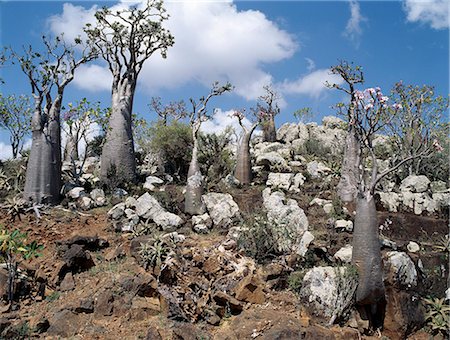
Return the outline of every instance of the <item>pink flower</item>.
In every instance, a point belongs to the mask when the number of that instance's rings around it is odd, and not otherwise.
[[[442,147],[437,139],[434,139],[432,144],[435,150],[439,153],[443,151],[444,150],[443,147]]]
[[[365,97],[363,92],[358,90],[355,91],[355,96],[357,100],[363,100]]]
[[[373,104],[370,104],[370,103],[366,105],[365,104],[364,109],[367,111],[373,108]]]
[[[366,94],[372,95],[375,94],[376,90],[373,88],[369,88],[364,91]]]
[[[396,103],[392,105],[392,108],[395,110],[401,110],[403,108],[401,104],[397,103]]]

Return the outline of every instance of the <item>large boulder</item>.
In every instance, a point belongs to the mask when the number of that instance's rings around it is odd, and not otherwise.
[[[353,295],[357,285],[357,276],[349,267],[315,267],[307,271],[304,277],[300,294],[301,301],[304,303],[309,313],[325,320],[331,323],[337,318],[343,315],[352,303]]]
[[[267,179],[266,185],[271,187],[283,189],[287,191],[290,187],[292,183],[293,177],[294,179],[294,174],[290,173],[274,173],[270,172],[268,176],[268,181]]]
[[[422,193],[427,191],[430,184],[430,181],[426,176],[422,175],[418,176],[414,175],[410,175],[403,180],[400,186],[400,191],[405,192]]]
[[[216,193],[209,193],[202,196],[202,199],[215,226],[223,227],[227,227],[231,225],[234,219],[239,216],[239,208],[233,198],[230,194]]]
[[[283,156],[278,153],[279,152],[272,151],[271,152],[263,153],[259,154],[256,158],[256,165],[260,165],[267,166],[272,170],[279,171],[284,171],[288,172],[292,169],[288,166],[288,163]]]
[[[347,134],[345,130],[340,128],[329,128],[325,126],[319,125],[315,123],[308,123],[307,126],[309,134],[309,139],[319,143],[319,145],[325,149],[327,149],[333,154],[341,154],[343,151],[343,147],[345,144],[345,139]]]
[[[289,143],[296,139],[298,139],[299,135],[299,128],[297,124],[293,123],[284,123],[277,131],[277,140],[282,141],[286,143]]]
[[[411,259],[406,253],[402,252],[395,251],[391,251],[386,254],[385,263],[386,278],[391,284],[409,287],[416,286],[417,284],[417,279],[418,275],[414,263]]]
[[[277,243],[277,247],[279,251],[288,251],[299,247],[301,238],[304,233],[308,228],[309,225],[308,220],[303,210],[299,207],[297,202],[292,199],[286,199],[285,194],[279,191],[271,192],[271,188],[266,188],[263,192],[263,204],[267,212],[268,221],[273,224],[273,231],[276,235]]]
[[[151,219],[159,226],[164,230],[166,230],[179,227],[183,222],[181,218],[175,214],[166,211],[159,203],[155,198],[148,193],[145,193],[137,199],[136,206],[136,212],[138,216],[144,219]]]
[[[331,172],[331,169],[322,163],[317,161],[314,161],[307,163],[307,172],[314,178],[318,178],[328,174]]]
[[[147,179],[146,180],[143,186],[145,190],[146,189],[152,191],[153,191],[159,186],[163,184],[164,182],[163,180],[155,176],[149,176],[145,178]]]
[[[323,127],[327,128],[332,129],[338,128],[341,129],[345,128],[345,122],[341,119],[335,116],[325,116],[324,118],[323,116],[322,123]]]
[[[90,192],[90,196],[94,202],[95,205],[98,206],[103,206],[107,204],[107,201],[106,196],[103,190],[104,189],[100,189],[96,188],[98,189],[94,189]]]

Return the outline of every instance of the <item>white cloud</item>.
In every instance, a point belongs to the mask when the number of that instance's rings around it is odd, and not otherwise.
[[[305,58],[305,59],[307,63],[307,68],[308,72],[309,72],[313,71],[316,67],[315,61],[310,58]]]
[[[230,116],[233,112],[232,110],[226,111],[222,111],[221,109],[217,109],[210,120],[202,123],[201,127],[201,131],[205,133],[214,133],[219,134],[224,132],[227,127],[231,127],[238,135],[241,131],[241,128],[238,122],[238,119]],[[245,127],[249,127],[253,124],[245,117],[243,121]]]
[[[407,15],[407,20],[411,22],[420,22],[424,24],[428,24],[434,29],[444,29],[450,27],[449,11],[450,13],[450,4],[448,0],[405,0],[403,7]]]
[[[240,11],[230,2],[177,1],[164,4],[171,18],[164,24],[175,37],[175,45],[168,50],[168,58],[163,60],[159,54],[153,55],[144,65],[140,79],[140,85],[150,93],[162,88],[171,89],[196,81],[209,87],[214,80],[224,81],[228,79],[234,86],[237,94],[249,100],[255,99],[262,94],[262,87],[273,79],[262,65],[277,62],[292,56],[298,47],[292,36],[279,28],[261,12],[252,10]],[[49,26],[54,33],[65,32],[65,36],[70,39],[81,33],[84,22],[92,22],[96,7],[88,9],[65,3],[62,14],[49,18]],[[110,80],[106,73],[91,65],[79,70],[74,81],[80,87],[88,90],[103,89]],[[123,3],[115,6],[127,6]]]
[[[86,140],[82,139],[80,141],[78,144],[78,151],[80,156],[84,155],[86,148],[87,143],[91,142],[95,137],[101,134],[101,129],[100,125],[96,123],[92,123],[88,128],[87,132],[86,133]],[[68,123],[64,122],[61,131],[61,146],[62,150],[61,150],[63,153],[67,142],[68,132],[67,134],[68,128],[67,124]]]
[[[11,145],[6,143],[0,142],[0,160],[6,160],[12,158],[12,150]]]
[[[327,88],[325,85],[326,82],[338,84],[342,84],[343,81],[341,77],[338,75],[331,74],[330,69],[318,69],[294,81],[285,81],[278,86],[283,93],[294,94],[304,94],[314,98],[318,98]]]
[[[350,8],[351,16],[347,23],[346,28],[343,34],[346,37],[355,44],[355,47],[358,48],[360,43],[360,40],[362,33],[361,23],[368,20],[361,14],[359,3],[355,0],[350,0],[349,3]]]
[[[112,76],[108,68],[104,67],[94,64],[89,64],[87,65],[82,65],[77,69],[76,74],[73,81],[78,87],[85,89],[92,92],[111,90]]]

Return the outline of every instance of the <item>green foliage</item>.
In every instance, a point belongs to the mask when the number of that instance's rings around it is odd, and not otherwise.
[[[433,333],[440,333],[444,335],[449,335],[450,313],[450,306],[446,303],[445,298],[437,299],[439,298],[430,298],[428,299],[423,299],[427,308],[427,312],[425,316],[428,324],[430,326]]]
[[[324,160],[328,159],[331,154],[331,149],[328,147],[323,146],[321,142],[314,138],[308,138],[310,139],[306,140],[303,146],[306,154],[314,157],[315,158],[319,158],[320,160]]]
[[[232,172],[234,163],[233,155],[227,147],[229,146],[232,134],[232,129],[226,129],[225,131],[219,134],[207,134],[201,133],[199,136],[199,161],[202,174],[206,175],[207,181],[210,186],[218,183],[224,177]]]
[[[41,251],[43,250],[43,246],[34,241],[27,243],[27,233],[22,233],[18,230],[11,231],[6,229],[0,229],[0,255],[6,263],[8,274],[8,285],[7,289],[8,295],[8,301],[12,302],[14,295],[14,287],[17,274],[17,268],[19,263],[23,260],[27,260],[33,257],[41,256]]]
[[[24,137],[30,132],[30,126],[32,111],[32,107],[30,102],[30,98],[24,95],[17,96],[15,95],[4,96],[0,93],[0,129],[4,129],[8,131],[10,135],[10,142],[12,149],[14,160],[19,155],[23,148]]]
[[[189,163],[191,159],[193,144],[192,132],[190,126],[181,122],[173,121],[166,125],[159,121],[153,123],[142,137],[141,146],[146,153],[152,153],[158,155],[164,169],[165,173],[181,180],[186,180],[187,173],[189,168]]]
[[[307,107],[296,110],[293,114],[294,116],[298,121],[305,123],[305,122],[309,122],[314,115],[311,108],[310,107]]]
[[[243,225],[238,237],[237,244],[238,248],[242,249],[247,255],[253,258],[258,262],[262,263],[277,253],[276,246],[277,248],[276,236],[273,230],[272,225],[268,220],[266,216],[254,215],[249,218]]]
[[[49,302],[53,302],[59,299],[60,295],[60,292],[55,291],[53,292],[48,296],[47,296],[45,300]]]
[[[296,293],[300,293],[304,276],[305,275],[305,271],[295,271],[291,273],[288,278],[288,283],[289,287],[292,291]]]
[[[141,246],[139,250],[139,254],[142,259],[143,266],[146,270],[150,269],[159,274],[161,266],[164,262],[170,253],[173,246],[172,241],[168,238],[155,237],[146,243],[141,243]]]
[[[450,239],[449,235],[444,235],[446,236],[441,237],[438,244],[437,244],[432,247],[439,251],[446,253],[450,253]]]

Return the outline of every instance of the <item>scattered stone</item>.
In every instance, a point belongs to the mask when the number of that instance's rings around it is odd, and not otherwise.
[[[313,178],[319,178],[330,173],[331,169],[323,164],[323,163],[315,161],[314,161],[307,163],[307,171],[311,176]]]
[[[204,225],[207,227],[211,227],[212,225],[212,220],[208,213],[204,213],[206,214],[192,216],[192,225],[195,225],[193,226],[200,224]]]
[[[352,232],[353,230],[353,222],[348,220],[344,220],[340,219],[342,220],[336,220],[335,223],[335,228],[340,230],[344,230],[348,232]]]
[[[94,300],[91,298],[81,299],[79,306],[76,307],[74,311],[78,314],[79,313],[87,313],[85,314],[93,313],[94,311]]]
[[[136,208],[136,207],[138,203],[136,199],[137,198],[131,197],[127,197],[127,199],[125,201],[125,207],[128,208],[132,209]]]
[[[263,291],[263,284],[256,276],[252,275],[248,275],[239,282],[234,290],[236,299],[247,302],[255,304],[263,304],[265,301],[265,295]]]
[[[121,188],[117,188],[115,189],[114,189],[113,193],[113,197],[121,199],[128,195],[128,192],[125,190]]]
[[[430,181],[426,176],[422,175],[418,176],[414,175],[410,175],[403,180],[400,186],[400,191],[405,192],[422,193],[428,190],[428,186],[430,185]]]
[[[114,220],[118,220],[124,216],[125,210],[125,203],[118,203],[109,210],[107,214],[109,218],[113,219]]]
[[[326,203],[323,205],[323,209],[324,211],[327,215],[331,215],[334,211],[334,207],[332,203]]]
[[[149,189],[147,190],[153,191],[162,184],[165,182],[161,179],[155,176],[148,176],[143,186],[145,190],[146,189]]]
[[[288,191],[292,183],[292,182],[294,175],[291,173],[275,173],[271,172],[268,176],[268,181],[267,179],[266,185],[271,187],[276,188],[282,189]]]
[[[131,308],[129,312],[130,319],[134,321],[139,321],[146,320],[152,316],[159,315],[161,312],[161,308],[160,303],[158,298],[150,297],[140,297],[138,296],[133,298]]]
[[[78,202],[78,206],[83,210],[89,210],[93,207],[94,203],[94,201],[90,198],[86,196],[82,196],[84,197],[80,197],[77,202]]]
[[[302,236],[297,250],[297,254],[303,257],[306,253],[310,244],[314,239],[314,235],[310,232],[309,231],[305,231]]]
[[[111,291],[107,290],[106,290],[102,292],[101,292],[97,298],[95,303],[95,307],[94,311],[96,315],[103,316],[108,316],[112,315],[113,309],[113,307],[114,297]]]
[[[334,255],[334,258],[339,261],[343,263],[350,263],[352,259],[352,249],[353,249],[351,245],[346,245],[338,250]]]
[[[409,287],[417,285],[417,272],[414,263],[411,259],[406,253],[395,251],[391,251],[386,254],[386,264],[385,268],[386,274],[386,278],[393,284],[397,284]]]
[[[357,285],[357,276],[352,274],[348,268],[344,267],[315,267],[307,271],[304,277],[300,293],[300,297],[310,314],[326,320],[332,323],[345,312],[352,303],[352,298]]]
[[[277,140],[283,141],[287,143],[289,143],[296,139],[298,139],[299,135],[299,128],[297,124],[293,123],[284,123],[277,131]]]
[[[94,202],[95,205],[99,207],[107,204],[107,201],[106,196],[103,190],[101,189],[93,189],[90,194],[90,196]]]
[[[230,309],[231,314],[236,315],[241,313],[243,309],[243,303],[229,295],[224,292],[220,291],[217,291],[213,296],[213,300],[220,306],[226,307]],[[222,315],[218,315],[222,317],[224,316]]]
[[[85,190],[83,187],[76,187],[72,189],[67,193],[67,197],[74,199],[78,199],[79,198],[86,195]]]
[[[145,193],[137,199],[136,210],[137,215],[145,219],[151,219],[159,226],[164,230],[178,228],[184,221],[178,216],[172,213],[166,211],[159,203],[155,198],[148,193]]]
[[[78,244],[73,244],[63,253],[62,257],[65,263],[66,270],[77,273],[83,271],[88,270],[94,266],[95,264],[89,252],[85,250],[83,246]]]
[[[430,183],[430,188],[432,193],[445,193],[449,191],[449,190],[447,187],[445,182],[438,180],[439,181],[434,181]]]
[[[258,155],[256,159],[256,165],[268,166],[270,170],[275,170],[280,171],[289,172],[292,170],[291,169],[288,165],[287,161],[277,152],[269,152]]]
[[[54,336],[67,337],[65,338],[71,337],[77,334],[82,327],[82,319],[78,315],[68,309],[64,309],[56,313],[49,319],[50,326],[47,331],[47,335]]]
[[[410,241],[407,246],[408,251],[412,253],[419,252],[420,250],[420,246],[416,242]]]
[[[303,210],[298,205],[297,201],[290,199],[286,199],[285,194],[279,191],[271,192],[270,188],[263,189],[263,204],[267,212],[268,221],[274,224],[273,232],[277,234],[276,238],[278,251],[282,251],[283,252],[291,250],[295,246],[299,244],[302,235],[307,230],[309,225],[308,220]]]
[[[176,243],[184,242],[186,238],[185,236],[176,232],[170,232],[172,233],[163,234],[165,235],[161,236],[161,239],[170,239],[173,243],[177,244]]]
[[[395,250],[398,248],[396,243],[395,242],[384,237],[380,237],[380,242],[381,246],[385,248],[389,248]]]
[[[230,194],[216,193],[209,193],[201,197],[215,226],[223,228],[231,225],[235,218],[239,217],[240,212],[238,206]]]
[[[75,289],[75,283],[73,275],[71,272],[68,272],[64,277],[60,285],[60,290],[64,292],[65,291],[70,291],[74,289]]]
[[[208,234],[210,231],[208,227],[204,224],[196,224],[193,226],[193,230],[197,233],[202,234]]]

